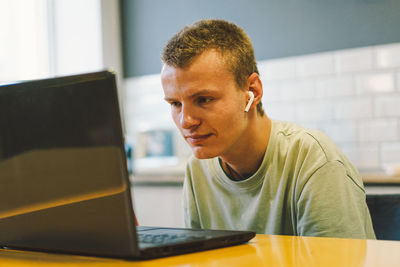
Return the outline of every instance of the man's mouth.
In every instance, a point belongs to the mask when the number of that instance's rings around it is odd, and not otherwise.
[[[186,135],[185,138],[187,141],[189,143],[193,145],[198,145],[206,141],[212,134],[208,134],[202,135],[194,134],[196,135]]]

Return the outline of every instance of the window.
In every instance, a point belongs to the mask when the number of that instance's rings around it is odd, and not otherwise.
[[[0,82],[3,83],[12,81],[33,79],[84,72],[96,71],[103,68],[101,0],[37,0],[33,1],[19,0],[0,0],[0,35],[2,39],[0,43]]]
[[[0,47],[0,82],[5,82],[26,79],[33,79],[48,76],[50,71],[49,66],[48,41],[47,24],[47,9],[46,0],[27,1],[21,0],[2,0],[0,3],[0,34],[1,38]]]

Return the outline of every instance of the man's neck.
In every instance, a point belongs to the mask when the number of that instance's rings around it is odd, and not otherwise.
[[[233,180],[239,181],[247,179],[256,172],[262,163],[269,141],[271,129],[271,120],[265,115],[262,117],[257,118],[257,123],[255,123],[253,129],[250,129],[249,136],[244,137],[249,141],[244,144],[241,149],[238,149],[229,155],[224,155],[220,156],[220,163],[226,174]]]

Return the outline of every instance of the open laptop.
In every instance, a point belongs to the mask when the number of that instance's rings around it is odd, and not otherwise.
[[[106,71],[100,72],[25,82],[0,86],[0,246],[4,248],[14,248],[85,255],[139,259],[167,256],[244,243],[254,237],[255,233],[247,231],[224,231],[145,227],[136,227],[131,198],[131,191],[128,174],[115,77],[113,73]]]

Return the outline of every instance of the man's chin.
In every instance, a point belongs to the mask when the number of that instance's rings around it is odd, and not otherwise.
[[[208,151],[203,147],[199,148],[200,147],[195,147],[191,149],[195,157],[199,159],[206,159],[213,158],[219,155],[216,152]]]

